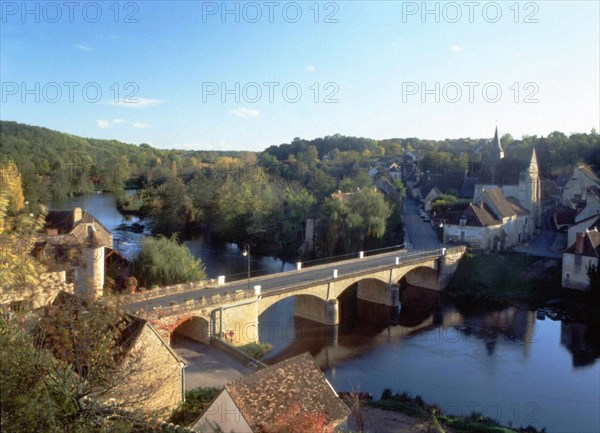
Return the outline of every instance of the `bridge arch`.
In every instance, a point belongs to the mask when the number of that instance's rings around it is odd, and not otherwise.
[[[183,321],[172,330],[170,336],[170,341],[172,341],[179,335],[204,344],[210,344],[210,322],[204,318],[196,316],[193,316]]]
[[[439,274],[437,270],[428,266],[418,266],[411,269],[407,272],[399,279],[398,284],[403,287],[409,285],[434,290],[439,290]]]
[[[269,309],[275,306],[281,302],[287,299],[293,298],[294,306],[294,315],[300,317],[320,323],[328,323],[329,305],[327,301],[318,295],[310,293],[297,293],[293,292],[283,296],[278,296],[268,297],[262,300],[259,310],[259,322],[260,320],[260,316]]]

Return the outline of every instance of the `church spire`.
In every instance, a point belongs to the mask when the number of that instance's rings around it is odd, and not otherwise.
[[[504,157],[504,153],[499,136],[498,131],[498,127],[496,126],[494,138],[492,143],[492,147],[491,150],[493,155],[499,159],[503,159]]]

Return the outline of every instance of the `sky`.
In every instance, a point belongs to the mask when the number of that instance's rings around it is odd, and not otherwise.
[[[337,134],[383,139],[414,137],[431,139],[492,137],[495,128],[516,138],[526,135],[546,135],[556,130],[568,133],[600,130],[600,10],[598,1],[477,2],[329,1],[267,1],[263,2],[211,1],[38,2],[0,1],[0,72],[2,91],[0,119],[17,121],[86,137],[113,139],[135,144],[148,143],[156,147],[204,150],[260,150],[299,138],[309,139]]]

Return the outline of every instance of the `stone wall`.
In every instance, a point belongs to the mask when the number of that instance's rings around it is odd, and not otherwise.
[[[146,325],[143,329],[128,357],[127,362],[131,373],[116,391],[110,396],[121,402],[131,402],[134,408],[142,410],[148,413],[154,413],[166,415],[176,408],[183,400],[184,393],[183,364],[150,326]]]

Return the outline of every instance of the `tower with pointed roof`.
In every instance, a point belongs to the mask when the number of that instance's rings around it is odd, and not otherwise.
[[[530,211],[535,227],[541,227],[541,183],[539,175],[539,169],[537,156],[535,148],[533,147],[529,164],[526,169],[522,171],[519,180],[519,194],[518,199],[520,204],[526,209]]]
[[[105,274],[104,270],[105,264],[105,246],[100,237],[97,230],[92,223],[87,226],[87,237],[84,246],[84,253],[85,267],[81,271],[78,283],[75,290],[76,294],[83,297],[94,300],[103,296],[103,288],[105,280]]]

